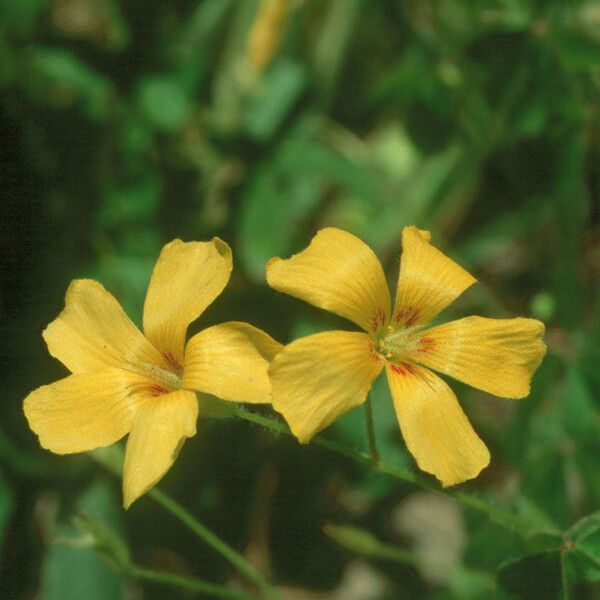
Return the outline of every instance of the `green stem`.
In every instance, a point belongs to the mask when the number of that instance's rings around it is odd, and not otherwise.
[[[147,493],[152,498],[164,508],[178,519],[187,527],[202,539],[206,543],[236,567],[239,572],[246,576],[248,580],[253,582],[268,598],[274,598],[279,596],[269,582],[259,573],[237,552],[196,519],[193,515],[171,498],[155,487]]]
[[[370,455],[374,463],[379,462],[380,456],[377,447],[374,426],[372,406],[370,395],[368,395],[365,404],[364,402],[365,412],[365,421]]]
[[[146,569],[133,564],[126,572],[134,578],[151,582],[173,586],[205,594],[211,598],[221,598],[233,600],[257,600],[257,597],[247,593],[228,589],[222,586],[215,585],[198,579],[181,576],[161,571]]]
[[[250,581],[254,583],[263,593],[265,598],[271,599],[280,598],[277,590],[236,551],[217,536],[178,503],[156,487],[147,492],[150,497],[179,520],[208,545],[230,562],[234,567]],[[96,450],[89,453],[91,458],[117,476],[121,476],[123,460],[122,451],[117,445],[109,448]]]
[[[447,495],[453,498],[458,502],[465,506],[485,514],[502,526],[508,529],[528,533],[531,529],[531,524],[527,521],[508,511],[491,505],[484,500],[458,491],[441,488],[410,471],[399,468],[382,460],[374,462],[369,454],[352,449],[337,442],[316,435],[311,441],[315,444],[326,448],[372,468],[376,471],[415,485],[426,490]],[[268,417],[249,412],[243,408],[236,406],[232,408],[233,414],[244,420],[260,425],[272,431],[285,434],[294,437],[287,426],[280,422]]]

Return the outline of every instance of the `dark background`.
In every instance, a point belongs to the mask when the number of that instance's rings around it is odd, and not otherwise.
[[[458,0],[422,1],[284,0],[280,21],[254,0],[155,1],[83,0],[0,0],[0,213],[2,401],[0,405],[0,594],[3,598],[86,599],[191,597],[188,593],[134,581],[114,571],[88,547],[70,519],[80,511],[93,515],[123,536],[138,563],[223,583],[235,577],[228,565],[145,497],[124,513],[118,483],[85,456],[57,457],[41,450],[23,418],[21,402],[30,391],[65,375],[64,368],[48,355],[40,333],[62,308],[65,289],[74,277],[91,277],[103,282],[138,323],[150,272],[162,245],[173,238],[204,240],[217,234],[233,246],[235,267],[229,287],[191,330],[226,320],[247,320],[284,342],[312,331],[349,326],[322,311],[266,289],[263,269],[268,257],[296,252],[323,226],[334,225],[358,234],[377,251],[395,288],[402,226],[412,224],[432,230],[434,242],[482,282],[443,316],[533,316],[546,322],[549,351],[526,400],[508,401],[452,384],[467,413],[492,452],[492,464],[464,490],[533,519],[542,529],[563,531],[551,541],[505,530],[442,496],[430,495],[316,447],[304,447],[244,422],[200,417],[198,435],[189,441],[161,486],[286,589],[284,598],[404,599],[489,599],[499,567],[527,553],[534,557],[501,569],[500,587],[524,598],[597,598],[600,575],[600,537],[592,524],[580,557],[565,549],[569,526],[600,507],[600,467],[598,275],[600,270],[599,167],[600,8],[595,2]],[[333,541],[321,529],[330,521],[370,530],[383,543],[413,550],[419,558],[413,564],[374,558]],[[398,431],[386,385],[377,385],[372,399],[383,457],[401,466],[412,466]],[[367,446],[361,411],[343,417],[326,434],[359,449]]]

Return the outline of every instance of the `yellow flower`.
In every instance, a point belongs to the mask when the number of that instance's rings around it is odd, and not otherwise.
[[[502,397],[521,398],[528,395],[530,379],[545,354],[542,323],[531,318],[495,319],[473,316],[430,328],[426,324],[477,280],[430,243],[430,233],[411,226],[403,229],[401,263],[395,304],[391,311],[391,299],[381,264],[368,246],[351,234],[335,228],[321,229],[305,250],[287,260],[275,258],[267,264],[267,279],[270,286],[351,320],[366,332],[324,332],[296,340],[275,356],[269,372],[272,385],[273,407],[284,415],[296,437],[303,443],[347,411],[363,403],[374,380],[385,367],[399,425],[407,446],[421,469],[435,475],[445,487],[475,477],[489,462],[489,452],[473,429],[448,385],[426,367],[431,368],[485,391]]]
[[[188,325],[200,315],[224,289],[232,271],[232,257],[229,245],[217,238],[209,242],[183,242],[177,239],[163,248],[153,271],[144,306],[142,334],[127,316],[115,298],[94,280],[74,280],[67,291],[65,309],[42,333],[50,352],[71,371],[72,375],[34,391],[24,400],[24,411],[31,428],[38,436],[42,446],[58,454],[83,452],[113,444],[128,433],[124,469],[123,490],[125,507],[152,488],[170,468],[186,438],[195,435],[199,407],[195,391],[210,393],[227,400],[260,403],[270,403],[270,385],[267,374],[269,362],[281,346],[264,332],[246,323],[230,322],[207,328],[184,343]]]
[[[264,70],[271,61],[278,49],[290,10],[290,0],[261,0],[256,16],[248,37],[247,46],[247,57],[250,64],[258,71]]]

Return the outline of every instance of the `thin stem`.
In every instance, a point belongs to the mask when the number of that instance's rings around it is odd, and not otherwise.
[[[483,513],[507,529],[520,531],[523,535],[531,531],[531,524],[512,513],[501,508],[495,507],[489,504],[483,499],[457,491],[440,488],[412,472],[395,466],[382,460],[374,462],[369,454],[355,450],[337,442],[320,436],[316,436],[312,439],[312,443],[326,448],[372,468],[376,471],[415,485],[426,490],[447,495],[465,506]],[[282,423],[271,418],[249,412],[243,408],[235,406],[232,410],[233,414],[245,420],[259,425],[275,432],[293,436],[288,427]]]
[[[127,571],[129,575],[137,579],[168,585],[206,594],[211,598],[220,598],[232,600],[258,600],[257,597],[244,592],[232,590],[197,579],[188,577],[181,576],[165,572],[143,568],[133,564]]]
[[[211,531],[178,503],[156,487],[147,492],[151,498],[178,519],[208,545],[230,562],[242,574],[250,581],[254,583],[263,593],[265,598],[272,599],[280,598],[277,591],[246,559]],[[122,476],[123,453],[117,445],[106,449],[95,450],[89,453],[91,458],[117,476]]]
[[[260,589],[269,598],[275,598],[279,596],[276,591],[266,579],[259,573],[237,552],[201,523],[190,513],[175,501],[159,489],[155,487],[147,493],[152,498],[164,508],[178,519],[205,542],[225,558]]]
[[[370,395],[368,395],[365,404],[364,402],[365,412],[365,420],[370,454],[373,461],[375,463],[379,462],[380,456],[377,447],[374,426],[372,406]]]

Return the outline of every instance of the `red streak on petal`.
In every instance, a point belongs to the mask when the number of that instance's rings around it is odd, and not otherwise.
[[[168,393],[168,390],[159,384],[155,383],[155,384],[151,385],[149,389],[152,396],[157,397],[164,394]]]
[[[374,344],[373,342],[369,342],[369,349],[370,359],[376,362],[378,362],[381,360],[377,353],[376,354]]]
[[[169,365],[176,370],[180,370],[182,367],[179,363],[173,356],[171,353],[168,352],[164,354],[164,356]]]
[[[392,371],[400,375],[414,374],[415,370],[414,367],[410,363],[402,362],[399,364],[389,364]]]
[[[372,319],[372,323],[371,327],[373,332],[374,332],[381,326],[385,323],[386,318],[385,313],[380,307],[373,315]]]
[[[435,348],[436,344],[435,339],[428,337],[422,337],[419,341],[420,346],[418,349],[418,351],[423,353],[430,352]]]
[[[419,316],[419,310],[414,307],[410,306],[404,308],[397,313],[395,318],[396,322],[403,322],[405,326],[410,326],[414,324],[417,320]]]

